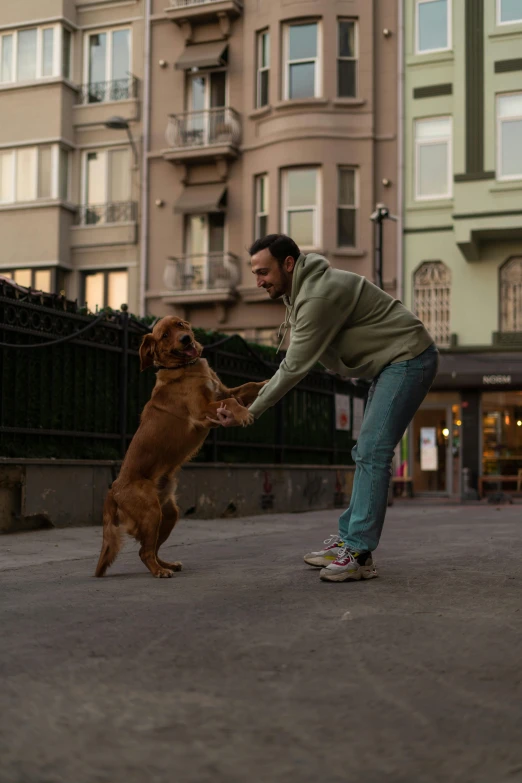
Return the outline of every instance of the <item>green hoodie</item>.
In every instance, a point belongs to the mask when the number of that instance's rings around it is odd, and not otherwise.
[[[433,339],[418,318],[401,303],[358,274],[332,268],[324,257],[312,253],[299,256],[294,269],[290,298],[283,297],[287,310],[284,328],[291,328],[291,341],[285,357],[276,373],[262,389],[249,409],[256,419],[266,410],[277,402],[302,379],[318,361],[328,369],[345,377],[373,379],[386,365],[415,358],[433,343]]]

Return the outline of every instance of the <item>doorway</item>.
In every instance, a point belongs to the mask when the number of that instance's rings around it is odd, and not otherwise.
[[[411,455],[413,486],[415,494],[427,494],[448,496],[459,492],[460,438],[461,421],[459,417],[459,405],[427,403],[423,405],[416,414],[411,429]]]

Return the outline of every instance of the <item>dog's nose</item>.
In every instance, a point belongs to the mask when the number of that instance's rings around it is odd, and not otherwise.
[[[186,334],[179,338],[180,343],[185,346],[191,343],[191,339],[190,335]]]

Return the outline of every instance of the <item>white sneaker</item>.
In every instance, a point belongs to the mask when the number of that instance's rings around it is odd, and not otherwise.
[[[320,575],[321,580],[328,581],[339,581],[369,579],[374,578],[378,576],[377,571],[374,565],[371,552],[351,552],[347,547],[343,547],[337,550],[337,559],[321,570]]]
[[[337,534],[332,534],[324,543],[325,547],[318,551],[314,551],[309,553],[304,556],[304,560],[307,564],[318,567],[322,567],[327,566],[335,561],[340,550],[344,546]]]

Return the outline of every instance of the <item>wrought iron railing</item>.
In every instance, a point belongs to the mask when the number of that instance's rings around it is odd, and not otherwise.
[[[132,222],[136,221],[137,206],[135,202],[114,202],[110,203],[95,205],[83,205],[79,206],[75,219],[75,225],[91,225],[108,224]]]
[[[0,446],[0,455],[6,457],[118,459],[124,452],[139,423],[140,412],[149,398],[155,379],[153,370],[140,373],[139,346],[149,327],[126,312],[108,311],[105,319],[96,318],[62,296],[31,291],[4,279],[0,283]],[[351,464],[352,432],[336,429],[335,394],[363,397],[366,391],[323,371],[314,370],[276,406],[266,412],[259,423],[247,428],[213,429],[196,460],[201,461],[244,463]],[[276,370],[284,354],[274,355],[273,349],[250,345],[239,336],[210,333],[196,329],[196,339],[205,346],[203,355],[225,384],[231,387],[248,381],[268,379]],[[42,345],[35,348],[25,347],[37,343]]]
[[[123,79],[108,81],[87,83],[81,86],[78,95],[78,103],[83,104],[101,103],[111,101],[121,101],[137,97],[138,85],[138,79],[132,75]]]
[[[171,148],[199,147],[223,143],[238,146],[241,139],[241,127],[239,114],[233,108],[225,107],[181,114],[170,115],[165,135],[167,144]]]
[[[166,288],[170,291],[201,291],[221,289],[234,289],[240,281],[239,259],[231,253],[213,253],[204,255],[194,255],[170,259],[166,266],[164,273],[164,281]]]

